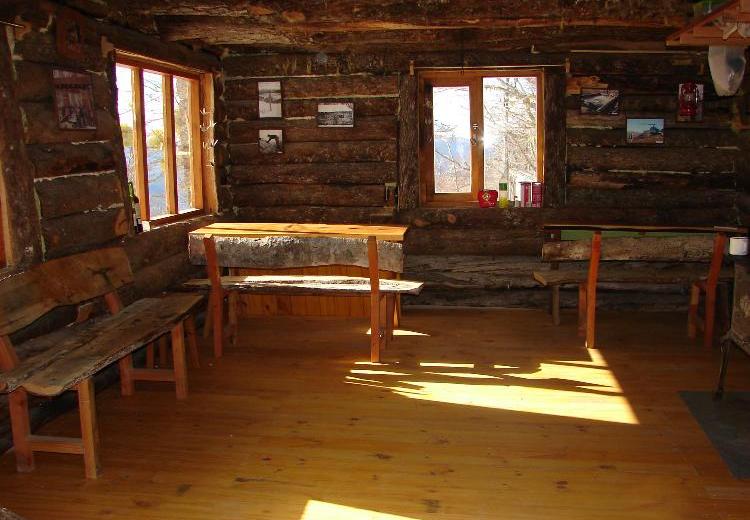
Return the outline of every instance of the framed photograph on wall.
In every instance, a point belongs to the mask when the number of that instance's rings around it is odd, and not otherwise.
[[[627,142],[630,144],[664,144],[664,118],[627,118]]]
[[[620,98],[620,94],[619,90],[600,89],[590,88],[581,88],[580,98],[581,102],[580,110],[582,114],[619,115]]]
[[[283,132],[281,129],[275,130],[259,130],[259,149],[261,154],[272,154],[283,153]]]
[[[354,128],[354,102],[326,102],[318,104],[316,121],[318,127],[342,128]]]
[[[282,118],[282,102],[281,81],[260,81],[258,85],[259,118]]]
[[[52,73],[53,77],[55,107],[58,121],[58,128],[66,130],[95,130],[97,125],[91,74],[81,72],[59,69],[53,69]]]
[[[701,122],[703,118],[704,85],[698,83],[686,82],[679,84],[678,91],[678,108],[677,121],[682,122]]]
[[[79,61],[86,58],[86,52],[85,45],[88,35],[85,17],[73,11],[65,10],[60,12],[57,18],[56,37],[56,45],[58,53],[61,57]]]

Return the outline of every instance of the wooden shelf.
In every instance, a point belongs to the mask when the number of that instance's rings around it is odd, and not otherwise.
[[[728,24],[750,24],[750,0],[734,0],[723,5],[711,13],[669,36],[666,41],[666,46],[703,46],[724,45],[745,47],[750,45],[750,38],[742,36],[736,26],[730,34],[724,34],[724,27]]]

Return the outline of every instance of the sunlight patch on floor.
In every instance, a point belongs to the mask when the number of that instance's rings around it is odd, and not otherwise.
[[[473,363],[421,362],[413,372],[403,367],[397,372],[374,366],[372,370],[352,369],[346,381],[387,389],[402,397],[460,405],[474,406],[521,412],[630,424],[639,424],[638,419],[623,392],[620,384],[599,352],[589,351],[590,360],[552,360],[541,362],[534,368],[519,368],[511,365],[491,364],[483,371]],[[380,381],[356,381],[356,375],[363,376]],[[434,369],[449,368],[444,371]]]
[[[393,333],[395,337],[396,336],[410,336],[429,337],[429,334],[423,333],[416,331],[407,330],[403,329],[394,329]],[[371,336],[371,330],[372,329],[368,328],[366,334]]]
[[[419,520],[415,518],[384,513],[326,502],[314,500],[308,500],[300,520]]]

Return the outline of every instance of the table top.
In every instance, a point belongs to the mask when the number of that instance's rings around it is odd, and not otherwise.
[[[366,237],[373,236],[380,240],[403,241],[408,226],[361,225],[349,224],[313,224],[291,223],[264,223],[230,222],[228,223],[215,223],[192,231],[190,235],[205,235],[247,237],[258,237],[282,235],[313,236]]]
[[[590,223],[586,224],[576,223],[551,222],[542,224],[545,229],[572,229],[602,231],[630,231],[653,232],[698,232],[705,233],[722,232],[732,234],[745,234],[748,230],[744,227],[720,226],[690,226],[668,225],[638,225],[616,224],[602,224]]]

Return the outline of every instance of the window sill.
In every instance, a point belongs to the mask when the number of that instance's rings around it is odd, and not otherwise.
[[[195,209],[189,211],[173,215],[169,215],[155,218],[144,222],[144,232],[152,231],[166,225],[190,220],[196,218],[206,216],[206,212],[202,209]]]

